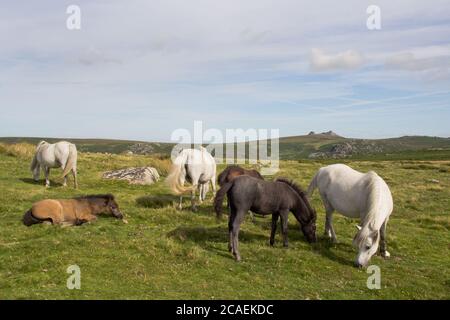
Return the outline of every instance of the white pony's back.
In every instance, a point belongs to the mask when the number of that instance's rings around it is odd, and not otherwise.
[[[383,179],[374,172],[362,173],[353,169],[346,165],[342,164],[333,164],[319,169],[307,192],[311,195],[315,188],[318,188],[322,195],[326,192],[328,200],[335,210],[346,216],[354,218],[361,218],[362,222],[373,217],[374,206],[378,206],[383,211],[382,218],[391,213],[387,211],[392,211],[392,197],[389,189]],[[365,216],[370,212],[370,218]]]

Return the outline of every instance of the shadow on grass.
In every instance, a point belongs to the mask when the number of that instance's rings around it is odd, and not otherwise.
[[[216,227],[179,227],[169,232],[167,236],[180,242],[191,241],[195,243],[204,249],[210,251],[227,258],[233,258],[227,250],[228,238],[228,228],[223,226],[218,226]],[[239,234],[239,242],[268,242],[269,238],[265,236],[246,231],[241,230]],[[223,249],[217,248],[216,244],[226,244]]]
[[[45,186],[45,180],[41,179],[37,181],[31,178],[20,178],[19,180],[23,182],[28,184],[39,185]],[[62,183],[58,182],[53,181],[55,180],[50,180],[50,186],[57,187],[62,187]]]
[[[352,252],[352,247],[346,244],[342,243],[332,243],[328,237],[322,236],[318,236],[318,240],[316,244],[312,244],[313,250],[326,258],[346,266],[350,266],[353,267],[353,261],[341,256],[337,255],[336,252],[344,252],[342,251]],[[356,251],[355,254],[356,256]]]
[[[143,196],[136,199],[136,205],[140,207],[149,208],[161,208],[169,206],[174,206],[178,203],[179,199],[178,197],[171,195],[153,195],[151,196]]]

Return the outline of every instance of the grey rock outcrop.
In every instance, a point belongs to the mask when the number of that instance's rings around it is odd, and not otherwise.
[[[130,145],[129,152],[130,150],[133,154],[144,155],[148,155],[154,153],[154,148],[152,145],[145,143],[137,143],[131,146]]]
[[[152,167],[131,167],[133,168],[128,168],[106,172],[102,175],[104,179],[112,179],[125,180],[129,182],[130,184],[149,185],[159,181],[160,177],[156,169]]]

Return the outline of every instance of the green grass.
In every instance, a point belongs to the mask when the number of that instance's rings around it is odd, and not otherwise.
[[[52,172],[53,186],[48,189],[30,180],[29,159],[23,156],[0,155],[0,299],[120,299],[169,299],[173,298],[212,299],[409,299],[450,299],[449,211],[450,205],[450,161],[345,161],[356,169],[364,171],[375,170],[387,181],[393,192],[395,208],[388,227],[388,249],[393,256],[387,261],[376,255],[371,262],[381,267],[382,290],[370,290],[366,288],[367,272],[351,266],[356,253],[351,244],[357,222],[335,215],[335,227],[340,243],[334,246],[322,237],[316,245],[306,243],[293,216],[290,217],[289,234],[290,247],[286,249],[282,247],[278,233],[275,248],[269,247],[270,217],[257,217],[253,223],[248,217],[242,226],[240,237],[241,263],[236,263],[227,250],[227,220],[217,221],[213,214],[210,201],[202,205],[198,213],[174,209],[174,200],[162,182],[149,186],[130,185],[122,181],[101,180],[101,174],[107,170],[129,166],[152,165],[167,172],[167,164],[163,160],[140,156],[127,156],[92,154],[81,154],[79,161],[80,190],[60,186],[60,172],[56,170]],[[78,227],[64,228],[43,224],[26,227],[21,224],[22,214],[36,201],[45,198],[64,198],[78,195],[113,192],[130,224],[107,217],[100,218],[97,222]],[[300,161],[282,161],[279,175],[292,178],[305,187],[317,169],[328,162]],[[81,290],[66,289],[67,267],[75,263],[81,267]],[[324,222],[323,208],[316,193],[312,201],[318,212],[318,233],[322,235]]]

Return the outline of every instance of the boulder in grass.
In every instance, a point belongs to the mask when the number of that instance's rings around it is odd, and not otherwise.
[[[133,168],[128,168],[106,172],[102,175],[104,179],[112,179],[127,180],[131,184],[145,185],[149,185],[159,181],[160,177],[156,169],[152,167],[131,167]]]

